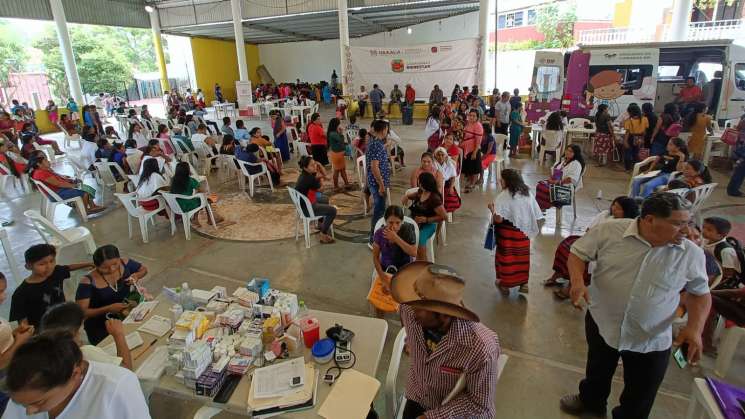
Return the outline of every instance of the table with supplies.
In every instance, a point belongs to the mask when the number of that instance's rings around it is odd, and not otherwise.
[[[314,310],[301,310],[293,319],[288,307],[298,300],[296,295],[269,289],[260,289],[250,288],[251,283],[228,296],[223,287],[215,287],[212,291],[192,290],[195,310],[182,311],[174,303],[174,290],[166,289],[146,309],[136,314],[139,321],[125,320],[124,327],[131,349],[134,368],[144,387],[162,395],[199,402],[212,414],[224,411],[240,414],[264,415],[273,400],[265,393],[277,385],[277,368],[287,373],[294,368],[305,372],[306,380],[293,373],[293,389],[277,394],[276,400],[288,400],[306,390],[313,396],[290,406],[277,401],[279,412],[302,418],[326,417],[351,417],[347,406],[350,402],[349,390],[364,401],[358,413],[364,418],[380,383],[374,379],[385,342],[388,323],[380,319]],[[331,343],[331,361],[320,365],[306,344],[317,341],[313,351],[323,343],[327,329],[339,325],[355,334],[351,341],[352,362],[338,362],[340,342]],[[212,399],[233,379],[238,383],[226,403],[218,403]],[[297,339],[292,338],[293,331],[301,331],[300,323],[311,322],[320,326],[311,332],[300,333]],[[113,351],[113,340],[109,335],[98,346]],[[336,384],[327,384],[323,378],[328,372],[335,376]],[[264,378],[252,386],[252,377]],[[242,321],[234,316],[239,311],[243,311]],[[339,405],[348,414],[339,416]],[[202,365],[195,371],[194,363]],[[335,365],[348,369],[338,370]],[[230,379],[238,373],[240,378]]]

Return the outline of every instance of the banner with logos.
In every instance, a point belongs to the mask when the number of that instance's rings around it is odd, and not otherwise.
[[[351,76],[349,82],[353,95],[359,94],[360,86],[365,86],[368,93],[374,84],[378,84],[388,98],[395,83],[404,92],[406,83],[410,83],[415,90],[417,98],[428,100],[430,92],[436,83],[448,98],[455,84],[470,86],[478,83],[478,38],[460,40],[405,46],[367,47],[351,46]]]

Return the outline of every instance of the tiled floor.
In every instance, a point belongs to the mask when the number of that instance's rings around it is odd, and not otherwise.
[[[488,218],[487,204],[497,193],[494,184],[463,196],[463,205],[447,228],[447,245],[437,247],[437,262],[453,265],[468,281],[465,300],[486,325],[498,332],[504,352],[511,356],[498,385],[496,398],[497,418],[565,418],[558,410],[558,397],[575,389],[583,374],[586,351],[583,332],[583,315],[568,303],[557,301],[549,290],[541,287],[541,281],[550,275],[554,250],[561,239],[572,233],[581,232],[594,214],[608,206],[611,198],[625,193],[629,176],[621,171],[596,167],[592,163],[585,177],[585,188],[578,192],[577,219],[573,219],[570,211],[565,211],[561,226],[556,227],[554,211],[550,210],[541,234],[533,243],[529,297],[502,297],[494,286],[494,268],[492,256],[482,246]],[[187,280],[194,288],[208,288],[219,284],[234,289],[255,275],[270,278],[274,287],[298,293],[313,308],[363,315],[370,314],[365,298],[369,286],[371,255],[367,247],[356,239],[369,225],[366,219],[350,220],[335,245],[321,246],[314,237],[311,249],[305,249],[303,242],[291,239],[265,242],[241,242],[214,240],[195,234],[186,242],[181,230],[171,237],[166,222],[160,222],[154,231],[151,227],[150,243],[142,244],[136,224],[134,239],[128,239],[126,212],[119,205],[85,224],[92,232],[98,244],[114,243],[126,255],[145,263],[149,269],[148,288],[156,293],[163,285],[173,286]],[[653,418],[680,418],[685,415],[692,377],[711,373],[713,360],[705,359],[698,370],[680,369],[671,363],[653,411]],[[20,261],[25,248],[41,239],[22,216],[24,209],[39,207],[39,195],[5,198],[0,201],[0,217],[13,218],[16,223],[8,228],[15,258]],[[422,137],[423,124],[418,120],[414,126],[393,126],[404,141],[408,167],[396,175],[399,186],[392,191],[396,202],[426,143]],[[150,400],[153,418],[191,417],[198,406],[156,395]],[[539,167],[529,158],[512,159],[509,166],[521,170],[528,184],[533,185],[548,175],[548,169]],[[734,383],[744,385],[745,351],[741,350],[727,378]],[[384,380],[392,343],[399,326],[392,322],[377,378]],[[720,185],[707,203],[707,207],[737,204],[745,204],[745,200],[726,197]],[[79,218],[62,206],[56,213],[55,222],[61,227],[79,225]],[[63,249],[58,257],[61,264],[87,259],[81,247]],[[244,223],[273,223],[270,213],[257,217],[237,220]],[[210,178],[213,191],[236,191],[236,184],[218,185],[217,178]],[[612,406],[622,388],[621,380],[613,385]],[[714,172],[716,182],[726,182],[726,173]],[[8,273],[6,258],[0,258],[0,271]],[[384,399],[380,394],[375,403],[381,413]],[[0,309],[5,316],[10,304],[8,300]],[[70,283],[68,296],[72,297],[76,284]],[[280,190],[278,199],[283,200],[286,193]],[[622,377],[622,368],[618,368],[617,377]],[[17,284],[11,279],[11,291]],[[331,116],[328,108],[322,114]]]

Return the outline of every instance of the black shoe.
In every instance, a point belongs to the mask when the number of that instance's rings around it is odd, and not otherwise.
[[[607,414],[605,411],[593,411],[586,408],[580,398],[579,394],[572,394],[561,397],[560,401],[560,409],[564,412],[576,416],[580,416],[583,418],[605,418]]]
[[[731,197],[745,197],[745,193],[744,193],[740,191],[736,191],[735,193],[729,193],[728,191],[727,195]]]

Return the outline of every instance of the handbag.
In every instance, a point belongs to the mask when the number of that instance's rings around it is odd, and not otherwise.
[[[677,137],[680,133],[682,130],[682,125],[679,123],[672,123],[665,131],[665,135],[669,137]]]
[[[572,204],[572,196],[573,190],[571,186],[568,186],[556,184],[550,184],[550,200],[553,205],[557,207],[568,205]]]
[[[488,226],[484,244],[484,249],[492,251],[496,248],[496,238],[495,225],[492,223]]]
[[[739,131],[735,129],[731,128],[726,128],[723,132],[721,136],[721,141],[730,146],[735,146],[739,137]]]
[[[399,305],[393,298],[390,292],[386,292],[383,286],[383,283],[380,277],[377,274],[366,299],[377,309],[386,313],[397,312]]]

